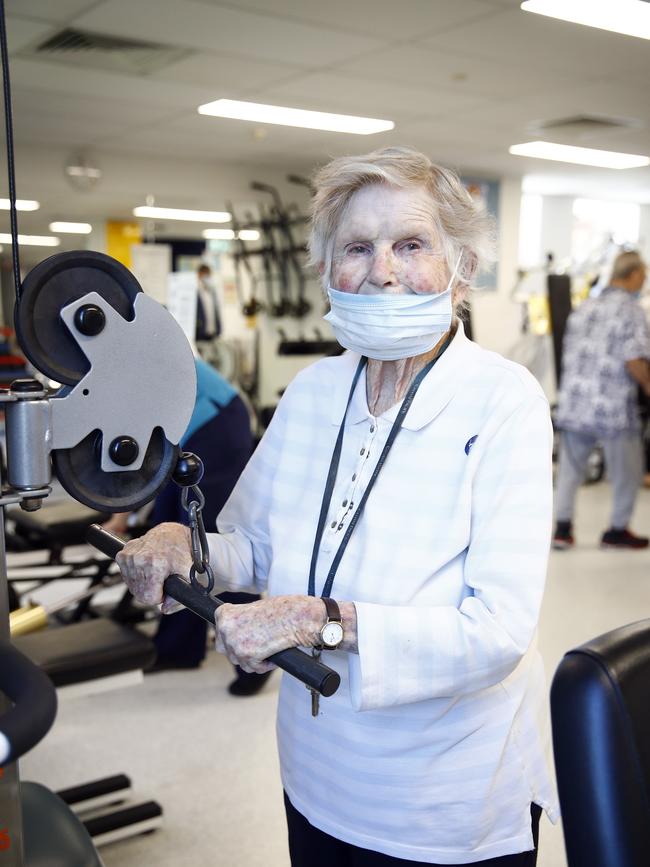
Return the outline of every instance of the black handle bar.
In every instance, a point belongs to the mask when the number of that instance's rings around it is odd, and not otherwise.
[[[271,662],[326,697],[333,695],[340,685],[340,674],[297,648],[291,648],[275,653],[266,660]],[[165,580],[163,589],[166,595],[181,603],[195,614],[214,625],[214,612],[223,603],[218,596],[210,596],[196,589],[178,574],[172,574]],[[116,555],[124,546],[124,541],[95,523],[87,529],[86,539],[89,543],[108,556],[114,559]]]
[[[1,642],[0,647],[0,690],[15,704],[0,719],[0,767],[19,758],[35,746],[47,733],[51,727],[56,715],[57,703],[56,691],[49,677],[27,657],[8,642]]]

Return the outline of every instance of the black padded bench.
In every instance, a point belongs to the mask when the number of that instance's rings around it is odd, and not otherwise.
[[[25,544],[27,550],[36,549],[50,549],[50,562],[57,562],[62,549],[66,546],[84,544],[86,530],[92,523],[102,523],[110,516],[89,508],[69,499],[55,503],[46,503],[43,508],[33,512],[26,512],[19,508],[14,508],[7,511],[6,517],[14,523],[16,538]]]
[[[57,687],[84,682],[146,668],[155,661],[156,651],[152,641],[141,633],[130,627],[124,626],[106,618],[99,618],[89,621],[83,621],[58,628],[52,628],[17,637],[14,642],[16,646],[46,673]]]

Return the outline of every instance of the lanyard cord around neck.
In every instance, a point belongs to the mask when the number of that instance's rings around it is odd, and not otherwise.
[[[403,422],[422,381],[447,349],[453,337],[450,333],[440,351],[417,375],[410,386],[399,410],[381,454],[356,511],[353,515],[332,563],[321,596],[329,597],[338,568],[351,536],[362,513],[370,493],[383,466],[393,444],[402,427]],[[315,596],[315,574],[320,546],[334,489],[342,448],[346,417],[360,375],[367,362],[367,358],[362,357],[356,370],[331,460],[318,523],[311,559],[308,589],[308,595]]]

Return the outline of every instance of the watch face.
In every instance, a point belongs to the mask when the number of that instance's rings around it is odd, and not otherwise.
[[[343,632],[342,625],[337,622],[329,622],[321,629],[321,637],[325,646],[330,647],[336,647],[343,640]]]

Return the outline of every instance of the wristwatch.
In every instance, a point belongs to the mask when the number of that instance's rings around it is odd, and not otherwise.
[[[327,615],[327,619],[320,631],[321,644],[324,649],[334,650],[339,646],[343,639],[343,633],[342,620],[338,604],[334,599],[327,597],[322,597],[322,600],[325,605]]]

